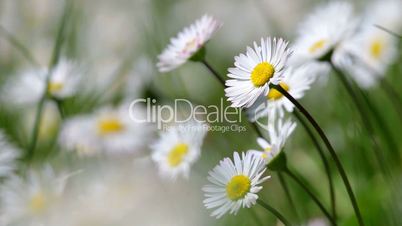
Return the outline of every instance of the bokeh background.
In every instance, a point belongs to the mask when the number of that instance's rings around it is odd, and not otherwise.
[[[208,105],[218,103],[225,93],[220,85],[201,64],[189,63],[168,74],[160,74],[155,67],[158,55],[178,31],[206,13],[217,18],[225,24],[207,46],[207,59],[223,76],[233,63],[233,57],[242,51],[255,40],[267,36],[280,36],[292,41],[296,35],[297,23],[318,4],[327,1],[303,0],[224,0],[220,1],[208,0],[201,1],[189,0],[93,0],[79,1],[75,0],[61,56],[78,61],[85,69],[85,80],[82,84],[78,95],[66,100],[65,107],[66,117],[92,112],[105,105],[116,105],[124,99],[134,100],[141,97],[154,97],[161,103],[169,103],[176,98],[188,98],[197,103]],[[174,182],[159,177],[156,167],[149,157],[150,150],[147,143],[131,157],[112,156],[82,157],[61,150],[56,141],[62,120],[53,105],[45,109],[34,168],[48,163],[58,169],[71,172],[80,171],[80,177],[70,186],[75,193],[92,194],[95,204],[80,207],[89,223],[70,222],[60,218],[60,225],[106,225],[107,221],[118,222],[122,225],[248,225],[279,225],[275,218],[259,206],[241,210],[237,216],[227,216],[218,220],[209,217],[209,212],[203,207],[201,187],[206,183],[207,174],[223,157],[232,156],[233,151],[244,151],[257,147],[256,135],[251,128],[245,133],[226,132],[209,132],[203,145],[201,158],[195,165],[188,180],[180,178]],[[320,79],[301,101],[322,126],[330,138],[344,165],[351,180],[367,225],[401,225],[402,203],[401,167],[393,164],[393,158],[387,159],[394,179],[392,184],[386,183],[379,172],[377,163],[373,161],[371,141],[365,132],[353,103],[337,79],[331,74]],[[0,0],[0,25],[22,43],[43,68],[49,64],[60,19],[64,9],[64,0]],[[286,146],[290,167],[305,178],[317,194],[329,205],[325,173],[321,161],[307,135],[299,125]],[[0,106],[0,126],[14,143],[23,150],[27,148],[31,134],[36,106],[13,106],[13,100],[2,96]],[[401,125],[396,112],[382,90],[374,88],[369,93],[392,134],[378,134],[380,146],[389,153],[402,152]],[[4,85],[6,80],[19,71],[33,67],[24,54],[2,34],[0,40],[0,86]],[[323,225],[321,212],[299,187],[289,181],[290,188],[302,224]],[[274,206],[290,218],[296,218],[287,201],[276,176],[274,172],[271,179],[265,182],[260,197]],[[356,225],[352,209],[342,183],[333,164],[331,164],[336,186],[337,208],[341,225]],[[396,63],[389,68],[386,78],[402,96],[402,61],[400,56]],[[353,1],[357,14],[362,13],[369,1]],[[98,182],[109,188],[110,195],[96,195]],[[82,219],[74,214],[73,218],[65,208],[65,219]],[[396,146],[390,147],[387,142],[388,138],[396,141]],[[21,159],[20,170],[24,172],[26,163]],[[155,130],[149,138],[154,139],[157,134]]]

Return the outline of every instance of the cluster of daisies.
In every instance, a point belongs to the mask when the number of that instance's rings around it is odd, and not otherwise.
[[[296,40],[292,44],[281,38],[262,38],[260,42],[255,42],[242,53],[235,57],[234,67],[228,69],[228,78],[225,82],[225,94],[232,107],[246,108],[251,121],[255,121],[261,118],[268,118],[267,128],[269,136],[269,141],[259,137],[257,141],[261,147],[261,151],[251,150],[242,153],[234,152],[233,159],[225,158],[210,172],[208,179],[211,184],[204,187],[205,197],[204,204],[209,209],[214,209],[212,216],[221,217],[226,213],[236,214],[241,207],[250,207],[255,204],[258,197],[257,193],[262,189],[261,184],[270,177],[263,176],[267,165],[280,154],[286,140],[296,127],[296,123],[287,118],[287,113],[293,113],[294,105],[274,86],[279,86],[297,100],[303,97],[305,93],[319,77],[329,73],[329,67],[339,68],[352,77],[361,88],[367,89],[376,85],[384,75],[389,65],[396,60],[397,38],[386,30],[399,31],[402,27],[400,16],[401,2],[395,1],[379,1],[368,8],[363,16],[356,16],[351,3],[335,1],[318,7],[305,20],[300,23]],[[159,57],[158,67],[161,72],[171,71],[189,60],[205,64],[205,46],[215,32],[222,24],[210,16],[204,16],[177,35]]]

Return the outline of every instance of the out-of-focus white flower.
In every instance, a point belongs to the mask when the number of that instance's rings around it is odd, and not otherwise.
[[[365,27],[363,31],[360,32],[354,37],[346,43],[343,44],[334,54],[334,63],[341,68],[348,72],[360,87],[367,89],[376,85],[380,79],[384,76],[389,65],[393,63],[397,56],[397,40],[388,33],[375,27]]]
[[[257,142],[262,147],[262,151],[253,150],[247,151],[252,154],[260,157],[268,163],[278,155],[282,150],[288,138],[292,133],[296,127],[296,123],[288,119],[284,124],[281,118],[275,123],[268,124],[269,142],[262,138],[257,138]]]
[[[202,143],[207,131],[205,125],[194,121],[191,121],[186,123],[177,125],[170,128],[167,132],[162,132],[160,138],[150,147],[153,149],[152,158],[158,165],[161,176],[169,176],[174,179],[180,174],[188,179],[191,167],[200,156]]]
[[[269,176],[263,178],[263,175],[266,169],[264,160],[250,153],[242,153],[241,158],[238,152],[234,152],[233,157],[233,161],[229,158],[223,159],[209,174],[208,180],[212,183],[203,187],[205,194],[204,204],[208,210],[212,208],[216,209],[212,212],[211,216],[219,218],[228,212],[231,214],[237,214],[240,208],[249,208],[255,204],[258,197],[257,193],[262,189],[261,183],[269,179]]]
[[[1,129],[0,132],[0,177],[7,177],[11,175],[15,170],[17,168],[17,164],[16,160],[20,157],[21,153],[21,151],[12,144],[9,142],[4,133]]]
[[[352,4],[346,2],[334,1],[318,7],[299,25],[298,32],[298,36],[293,47],[294,51],[292,56],[290,59],[290,63],[295,64],[300,64],[312,60],[318,60],[331,52],[345,39],[349,37],[353,34],[358,22],[354,15]]]
[[[148,124],[136,122],[130,118],[129,107],[125,104],[115,108],[111,107],[105,107],[100,109],[92,115],[86,115],[77,117],[69,120],[64,124],[60,137],[60,144],[68,150],[72,150],[84,155],[99,153],[114,154],[132,154],[138,152],[147,145],[147,141],[151,133],[151,129]],[[137,115],[145,115],[144,109],[133,108],[131,113],[139,117],[140,118],[144,118]]]
[[[378,25],[396,32],[401,29],[402,23],[400,20],[400,15],[402,4],[400,1],[386,0],[387,1],[376,2],[369,6],[365,13],[363,21],[358,32],[346,42],[342,43],[339,48],[335,51],[333,59],[336,65],[348,72],[359,86],[366,89],[375,86],[378,82],[385,74],[388,67],[396,60],[398,40],[391,34],[377,27]]]
[[[46,88],[46,76],[49,76],[48,70],[44,69],[40,70],[28,70],[20,73],[10,78],[5,84],[3,92],[3,101],[7,101],[7,103],[13,103],[19,105],[30,105],[38,103],[44,92],[47,91],[52,96],[60,99],[72,96],[76,93],[82,74],[74,62],[67,60],[61,60],[52,70],[47,90]]]
[[[232,78],[226,81],[227,88],[225,90],[226,95],[231,102],[233,107],[249,107],[262,95],[267,95],[269,91],[269,84],[277,84],[281,81],[287,60],[291,52],[287,47],[289,43],[281,38],[271,40],[271,38],[263,39],[262,37],[260,46],[254,41],[254,48],[247,47],[246,56],[245,54],[241,54],[235,57],[235,67],[228,69],[229,73],[227,77]]]
[[[283,77],[279,83],[280,86],[296,99],[301,99],[304,95],[307,90],[310,89],[311,84],[314,82],[320,71],[320,65],[312,63],[311,64],[307,64],[297,68],[288,68],[284,73]],[[249,110],[249,115],[251,120],[254,121],[262,117],[268,117],[268,120],[275,121],[277,117],[284,117],[285,112],[293,112],[294,106],[288,99],[283,97],[281,93],[275,89],[270,89],[268,95],[260,97],[256,102]]]
[[[17,224],[28,225],[39,225],[44,224],[54,208],[58,205],[59,201],[62,197],[63,192],[67,177],[63,176],[56,176],[52,168],[46,167],[40,171],[29,171],[27,177],[21,177],[16,175],[7,180],[0,190],[1,214],[0,220],[2,225],[13,225]]]
[[[177,37],[171,39],[170,43],[167,47],[158,57],[159,61],[157,64],[157,66],[160,72],[168,72],[175,69],[180,66],[186,62],[203,47],[210,39],[213,35],[223,24],[212,17],[208,15],[204,15],[203,17],[199,19],[193,24],[186,28],[177,35]]]
[[[16,74],[12,76],[7,80],[2,88],[2,93],[1,97],[2,101],[9,104],[22,105],[33,105],[38,103],[45,90],[45,83],[44,83],[47,72],[46,70],[26,70]]]
[[[62,99],[68,97],[75,95],[78,89],[78,86],[82,78],[82,72],[80,68],[77,63],[66,59],[62,59],[52,70],[50,79],[48,87],[48,93],[54,97]]]
[[[66,150],[71,151],[75,151],[78,155],[83,156],[87,156],[96,154],[100,148],[95,136],[91,135],[93,122],[88,115],[81,115],[64,121],[59,137],[59,143],[61,147]]]

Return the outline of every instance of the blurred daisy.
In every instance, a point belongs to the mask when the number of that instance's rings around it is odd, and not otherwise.
[[[229,73],[228,77],[232,79],[226,81],[227,88],[225,90],[226,95],[231,102],[233,107],[249,107],[262,95],[267,95],[269,91],[269,84],[278,84],[282,78],[286,63],[291,52],[287,47],[289,43],[282,39],[283,38],[277,39],[266,38],[268,39],[261,39],[261,44],[260,46],[254,41],[254,49],[247,46],[247,50],[246,54],[241,54],[235,57],[235,68],[228,68]]]
[[[146,146],[148,137],[150,136],[151,130],[148,124],[136,122],[130,118],[129,109],[128,105],[124,104],[116,108],[110,107],[105,107],[100,109],[92,115],[84,115],[68,120],[64,125],[61,132],[59,142],[66,149],[76,151],[80,154],[85,155],[90,155],[98,153],[115,154],[130,154],[138,152]],[[139,115],[144,115],[143,109],[134,108],[132,110],[132,114]]]
[[[53,68],[47,90],[45,87],[46,85],[46,76],[48,76],[48,69],[34,70],[28,70],[20,73],[15,76],[11,77],[9,81],[7,81],[5,85],[4,96],[8,103],[13,103],[19,105],[32,105],[38,103],[46,90],[53,97],[60,99],[72,96],[76,93],[82,75],[76,64],[71,61],[66,60],[62,60]]]
[[[293,64],[300,64],[312,60],[319,60],[331,53],[336,48],[338,44],[353,33],[357,25],[357,21],[354,17],[352,5],[349,3],[336,1],[318,7],[301,23],[298,29],[298,36],[293,47],[294,53],[289,61]]]
[[[1,97],[3,102],[18,105],[33,105],[38,103],[43,94],[45,90],[45,83],[44,83],[47,72],[46,70],[27,70],[18,73],[6,81],[3,88]]]
[[[160,137],[151,147],[153,151],[152,155],[152,159],[158,164],[160,173],[163,176],[168,176],[174,179],[180,174],[185,177],[188,178],[192,164],[198,159],[201,153],[201,147],[207,131],[205,125],[200,123],[191,121],[181,125],[177,125],[162,133]]]
[[[343,44],[334,54],[334,63],[341,68],[348,72],[360,87],[365,88],[370,88],[377,84],[380,79],[384,77],[387,69],[397,58],[397,39],[384,31],[377,28],[367,26],[364,30],[360,32],[348,42]]]
[[[255,121],[262,117],[268,117],[269,120],[275,121],[278,115],[280,118],[284,117],[284,112],[293,112],[294,106],[288,99],[283,97],[281,93],[275,89],[270,89],[267,95],[259,98],[256,102],[249,110],[249,114],[251,121]],[[320,66],[314,63],[312,64],[307,64],[295,69],[289,68],[285,71],[282,79],[278,84],[296,99],[301,99],[304,95],[307,90],[310,89],[311,84],[316,80],[317,74],[320,70],[318,70]]]
[[[48,87],[49,94],[56,98],[62,99],[68,97],[73,96],[77,92],[78,86],[82,77],[82,72],[77,63],[66,59],[62,59],[53,69],[51,75]]]
[[[99,144],[96,140],[95,136],[91,135],[93,122],[88,115],[81,115],[65,120],[62,126],[58,141],[62,148],[68,151],[75,151],[78,155],[83,156],[90,156],[96,154],[100,149]]]
[[[12,144],[9,142],[4,133],[1,129],[0,132],[0,176],[1,178],[9,176],[16,170],[17,166],[17,164],[16,160],[20,157],[21,153],[21,151]]]
[[[208,15],[204,15],[204,16],[188,27],[187,27],[177,35],[177,37],[171,39],[170,43],[167,47],[158,57],[159,61],[157,64],[157,66],[160,72],[168,72],[175,69],[183,64],[198,52],[222,25],[223,24],[212,17]]]
[[[296,127],[296,123],[291,121],[292,120],[287,120],[284,124],[281,119],[274,123],[270,123],[268,126],[269,142],[262,138],[257,138],[258,143],[263,151],[251,150],[247,152],[264,159],[268,163],[278,155],[282,150],[288,138],[292,133]]]
[[[256,203],[258,196],[257,194],[262,188],[261,184],[270,177],[262,177],[266,169],[264,160],[250,153],[242,153],[240,158],[239,153],[234,152],[233,156],[234,160],[233,161],[229,158],[223,159],[211,172],[210,170],[208,179],[212,184],[204,186],[202,190],[205,192],[205,197],[204,204],[207,209],[215,208],[211,215],[212,216],[218,218],[229,212],[231,214],[237,214],[240,208],[245,207],[249,208]]]
[[[23,178],[19,176],[14,176],[5,182],[0,191],[1,212],[1,225],[13,225],[17,224],[28,225],[38,225],[43,224],[47,217],[55,206],[62,196],[66,179],[66,177],[57,177],[51,167],[46,167],[40,171],[29,171],[27,177]]]

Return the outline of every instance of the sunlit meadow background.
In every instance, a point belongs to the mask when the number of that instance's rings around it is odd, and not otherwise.
[[[223,75],[233,63],[233,57],[244,50],[246,46],[264,36],[281,36],[290,41],[294,39],[297,23],[317,4],[325,1],[303,0],[224,0],[220,1],[208,0],[201,1],[189,0],[91,0],[81,1],[75,0],[60,56],[78,61],[85,71],[85,78],[77,95],[66,100],[65,113],[67,118],[83,113],[90,113],[105,105],[117,105],[123,100],[132,100],[143,97],[154,97],[161,103],[166,103],[175,98],[187,98],[204,105],[218,103],[225,93],[220,85],[201,64],[189,63],[168,74],[160,74],[155,67],[157,56],[168,43],[169,38],[207,12],[225,24],[207,45],[207,59]],[[123,225],[277,225],[277,220],[258,205],[250,209],[242,209],[237,216],[226,216],[219,220],[209,217],[209,211],[203,208],[201,186],[207,183],[206,174],[224,157],[232,156],[233,151],[244,151],[257,147],[255,132],[250,128],[245,132],[209,132],[203,145],[201,158],[193,167],[189,179],[178,178],[175,182],[159,176],[155,165],[150,158],[149,142],[157,137],[156,129],[144,142],[143,147],[131,156],[107,156],[83,157],[61,150],[56,141],[62,120],[55,108],[45,107],[43,123],[49,123],[41,128],[38,145],[32,167],[40,168],[46,164],[52,165],[56,171],[78,172],[67,185],[67,191],[87,193],[95,188],[97,183],[105,183],[117,187],[113,195],[94,197],[94,203],[107,206],[98,212],[91,207],[82,207],[81,214],[86,215],[89,223],[79,223],[60,218],[60,225],[105,225],[100,216]],[[337,79],[331,74],[320,79],[301,101],[322,126],[338,152],[350,178],[367,225],[384,226],[397,224],[401,225],[402,203],[401,169],[390,164],[395,180],[392,185],[385,183],[372,156],[370,140],[365,134],[357,113],[349,97]],[[59,24],[63,13],[64,0],[0,0],[0,24],[29,50],[37,61],[45,67],[49,64]],[[327,183],[322,164],[312,144],[300,125],[286,145],[289,166],[307,179],[319,196],[329,206]],[[13,106],[13,100],[2,96],[0,106],[0,126],[16,146],[26,150],[30,141],[34,115],[36,107]],[[25,55],[0,34],[0,89],[6,80],[21,70],[33,68]],[[399,150],[389,150],[386,144],[387,136],[378,133],[380,144],[387,151],[397,153],[402,151],[401,127],[397,115],[390,102],[380,89],[372,89],[369,93],[391,131]],[[275,174],[271,173],[273,178],[265,182],[260,197],[274,206],[291,219],[295,217]],[[289,180],[291,192],[296,204],[298,214],[304,223],[322,218],[322,214],[305,193]],[[356,225],[352,209],[342,183],[332,164],[335,181],[340,225]],[[390,68],[386,78],[402,96],[402,64],[400,59]],[[361,0],[353,2],[357,12],[361,12],[368,1]],[[19,173],[26,171],[27,163],[23,158],[20,162]],[[72,219],[67,212],[66,218]],[[244,125],[249,126],[244,118]]]

